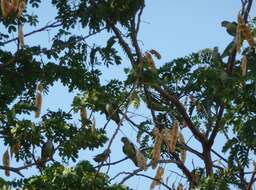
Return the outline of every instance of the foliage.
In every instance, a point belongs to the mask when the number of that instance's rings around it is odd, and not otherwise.
[[[43,20],[34,13],[45,3],[39,0],[21,1],[8,1],[10,8],[1,6],[0,28],[0,136],[7,156],[3,157],[3,164],[0,169],[21,175],[19,179],[8,180],[0,177],[0,185],[2,189],[93,189],[119,190],[128,188],[121,185],[128,179],[137,175],[150,178],[154,187],[160,184],[169,189],[180,189],[182,185],[188,189],[231,189],[235,188],[251,190],[255,181],[256,167],[254,162],[256,141],[255,115],[256,111],[255,81],[256,63],[255,47],[253,39],[256,34],[256,20],[248,17],[253,0],[244,0],[237,21],[223,21],[222,25],[233,38],[224,51],[220,52],[218,47],[208,48],[181,58],[177,58],[158,67],[155,66],[155,60],[161,60],[161,54],[153,49],[142,52],[138,38],[141,17],[145,4],[144,0],[83,0],[79,1],[59,0],[51,0],[56,12],[55,21],[40,28],[39,21]],[[38,118],[33,112],[41,113],[40,103],[41,97],[51,93],[50,88],[58,83],[67,87],[70,93],[75,93],[69,112],[60,109],[54,111],[50,108]],[[134,128],[137,133],[136,139],[130,139],[123,133],[123,143],[119,141],[120,148],[124,145],[122,154],[125,158],[111,164],[108,157],[117,153],[110,147],[123,125]],[[131,159],[135,164],[133,173],[124,171],[111,178],[102,168],[118,167],[117,164]],[[26,43],[27,37],[52,29],[54,34],[47,43],[42,42],[38,44]],[[90,158],[79,156],[82,151],[94,151],[104,146],[103,157],[95,167]],[[152,160],[154,156],[154,168],[161,168],[161,175],[154,178],[138,173],[146,170],[146,160]],[[108,73],[113,67],[121,68],[128,59],[130,66],[124,70],[126,78],[114,78]],[[162,177],[165,172],[179,176],[185,176],[186,181],[181,178],[179,188],[174,178],[165,183]],[[41,155],[47,142],[53,142],[53,155],[44,160]],[[89,38],[96,39],[98,34],[104,34],[107,39],[99,44],[87,42]],[[26,2],[26,8],[19,14],[20,6],[16,10],[13,2]],[[25,35],[21,32],[21,26],[30,26],[36,30]],[[164,171],[162,165],[175,164],[178,171]],[[192,155],[201,161],[189,165],[185,158]],[[114,125],[114,135],[110,136],[106,126],[110,123]],[[113,180],[121,175],[127,175],[117,186]],[[21,167],[10,166],[9,154]],[[201,145],[202,150],[188,140],[188,135]],[[22,174],[24,169],[32,170],[33,175],[27,177]],[[98,118],[106,118],[104,126],[98,126]],[[218,135],[226,141],[223,146],[216,139]],[[17,48],[8,49],[9,44],[14,46],[17,41]],[[70,168],[71,160],[77,165]],[[104,82],[104,76],[107,72],[108,79]],[[134,115],[142,117],[138,120],[134,119]],[[75,119],[80,111],[80,120]],[[135,168],[142,166],[138,160],[143,162],[143,168]],[[217,144],[219,149],[213,150]],[[147,112],[151,116],[144,116]],[[147,165],[151,168],[151,161]],[[22,42],[25,36],[25,45]],[[213,160],[217,158],[218,164]],[[122,56],[123,51],[126,57]]]

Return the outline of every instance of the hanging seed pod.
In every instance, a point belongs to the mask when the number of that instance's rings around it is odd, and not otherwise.
[[[184,164],[186,160],[186,150],[182,149],[181,148],[180,157],[181,160]]]
[[[164,169],[162,167],[158,167],[156,174],[154,178],[156,179],[154,180],[153,180],[150,186],[150,190],[153,190],[156,186],[160,185],[160,183],[164,174]]]
[[[245,77],[247,70],[247,57],[244,55],[242,58],[240,66],[241,72],[243,77],[244,75]]]
[[[161,54],[155,50],[153,49],[152,48],[149,52],[153,55],[158,59],[160,60],[161,58]]]
[[[9,15],[12,9],[11,5],[9,1],[10,0],[1,0],[1,6],[2,16],[5,18],[7,18]]]
[[[87,119],[87,110],[85,108],[81,107],[80,110],[80,117],[82,121],[86,121]]]
[[[12,154],[18,155],[20,148],[20,142],[17,142],[11,146],[11,152],[10,150],[11,154],[11,158],[12,156]]]
[[[16,12],[18,10],[19,0],[12,0],[11,3],[13,13],[14,12]]]
[[[235,40],[236,48],[236,52],[240,52],[240,48],[241,48],[243,42],[241,34],[242,34],[241,31],[242,26],[244,21],[243,20],[242,16],[240,14],[238,17],[238,22],[236,34]]]
[[[18,8],[18,17],[21,17],[25,8],[26,4],[25,0],[20,0]]]
[[[154,134],[155,132],[155,142],[152,152],[152,167],[154,170],[157,166],[157,164],[160,158],[161,148],[162,141],[163,137],[162,139],[162,134],[159,132],[160,131],[155,129]]]
[[[145,171],[147,170],[147,165],[145,156],[138,150],[136,152],[136,158],[139,168]]]
[[[144,56],[146,60],[146,62],[148,66],[151,71],[156,72],[156,66],[155,65],[152,57],[151,54],[150,54],[147,52],[145,52],[145,56]]]
[[[35,113],[35,117],[38,118],[40,116],[42,103],[42,94],[39,92],[36,93],[35,106],[36,108]]]
[[[171,143],[169,145],[169,150],[171,153],[175,152],[176,144],[178,139],[179,133],[179,124],[177,120],[174,120],[174,121],[171,131],[171,137],[172,135]]]
[[[25,44],[24,43],[24,35],[23,28],[23,24],[20,24],[18,27],[18,36],[19,44],[20,48],[23,48]]]
[[[240,15],[238,18],[238,22],[240,23],[239,27],[240,25],[240,31],[243,35],[243,36],[247,41],[250,47],[253,48],[254,46],[254,41],[253,36],[250,29],[246,24],[244,21],[244,20]]]
[[[10,159],[8,149],[7,149],[3,155],[3,159],[2,157],[3,161],[3,166],[6,167],[10,167]],[[5,170],[5,174],[6,176],[10,176],[10,170],[6,169]]]
[[[35,111],[35,117],[38,118],[40,116],[42,103],[42,98],[43,86],[39,83],[37,86],[36,92],[35,105],[36,110]]]
[[[168,152],[170,152],[169,148],[173,137],[172,136],[172,130],[167,128],[165,128],[161,131],[163,139],[163,140],[165,144],[167,147]]]
[[[92,127],[92,132],[94,133],[96,130],[96,121],[95,116],[93,116]]]

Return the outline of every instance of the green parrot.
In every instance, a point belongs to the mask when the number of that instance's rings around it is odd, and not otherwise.
[[[105,107],[106,113],[107,118],[109,118],[116,122],[117,124],[117,126],[120,122],[120,118],[118,113],[118,109],[117,106],[113,106],[115,105],[111,103],[107,103]]]
[[[54,145],[53,144],[52,139],[48,139],[47,142],[44,143],[41,151],[41,160],[42,162],[46,162],[47,160],[52,158],[54,149]]]
[[[128,138],[124,137],[120,140],[122,141],[124,145],[123,146],[123,151],[126,156],[127,154],[127,157],[131,159],[135,165],[135,166],[139,166],[138,165],[136,157],[136,150],[134,144],[129,141]]]
[[[158,100],[154,97],[149,95],[148,98],[150,102],[146,105],[151,109],[157,111],[165,111],[169,110],[158,101],[160,100]]]
[[[224,28],[225,27],[227,32],[232,36],[236,36],[237,24],[236,22],[223,21],[221,24]]]
[[[104,152],[95,156],[94,161],[99,163],[102,162],[106,161],[109,156],[109,154],[112,152],[108,149],[107,148]]]

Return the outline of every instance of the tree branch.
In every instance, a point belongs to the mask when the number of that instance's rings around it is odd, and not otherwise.
[[[177,98],[161,88],[161,87],[157,85],[153,87],[155,88],[154,89],[160,93],[160,95],[174,104],[179,112],[183,117],[188,127],[191,131],[197,140],[198,140],[202,143],[205,143],[207,140],[205,136],[196,128],[188,115],[186,110],[182,104]]]

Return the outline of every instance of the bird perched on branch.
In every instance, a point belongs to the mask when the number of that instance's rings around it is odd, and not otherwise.
[[[116,122],[117,125],[121,124],[120,123],[120,117],[118,113],[119,108],[117,108],[119,107],[111,103],[107,103],[105,107],[106,113],[107,118],[109,118]]]
[[[43,164],[43,166],[48,159],[52,159],[54,149],[54,145],[53,144],[52,139],[48,139],[47,142],[44,143],[42,147],[41,154],[41,161]]]
[[[123,146],[123,151],[126,156],[132,160],[135,165],[135,166],[139,166],[138,165],[136,157],[136,150],[134,144],[129,141],[127,137],[124,137],[120,140],[122,141],[124,145]]]
[[[110,149],[106,149],[106,150],[99,154],[95,156],[94,161],[100,163],[98,162],[102,162],[106,161],[109,156],[111,152]]]
[[[236,22],[223,21],[221,24],[224,28],[225,27],[227,32],[232,36],[236,36],[237,24]]]

